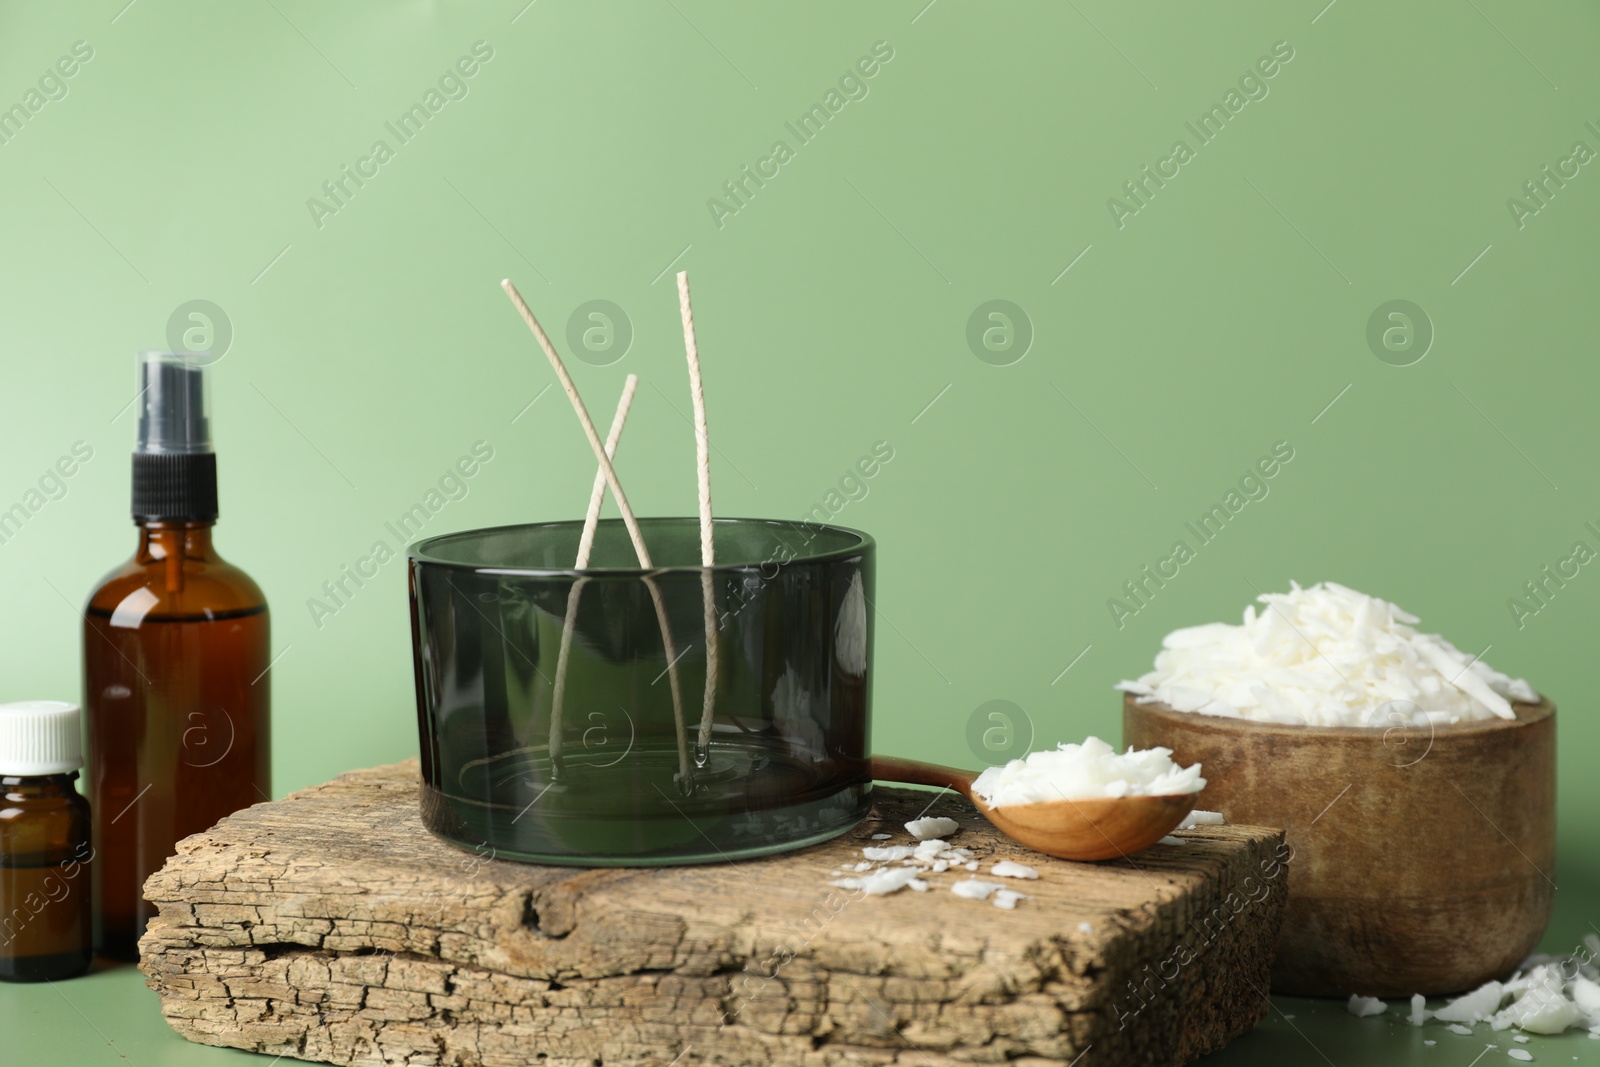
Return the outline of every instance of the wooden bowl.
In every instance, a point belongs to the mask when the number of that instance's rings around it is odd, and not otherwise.
[[[1195,806],[1222,812],[1229,822],[1282,827],[1291,848],[1288,903],[1272,979],[1274,992],[1317,996],[1443,994],[1468,989],[1510,972],[1535,948],[1549,919],[1554,893],[1555,807],[1555,705],[1514,704],[1517,718],[1433,726],[1303,727],[1177,712],[1162,704],[1138,704],[1131,693],[1124,700],[1124,744],[1169,747],[1178,763],[1202,762],[1207,784]]]

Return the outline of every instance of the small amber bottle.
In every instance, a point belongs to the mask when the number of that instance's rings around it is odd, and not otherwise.
[[[54,701],[29,701],[0,705],[0,981],[40,981],[70,977],[85,972],[92,959],[89,804],[72,785],[82,764],[80,714],[77,705]]]
[[[86,604],[83,644],[90,794],[94,802],[95,893],[98,948],[115,959],[137,959],[139,939],[155,909],[143,896],[143,884],[174,854],[177,842],[252,804],[270,799],[269,616],[263,592],[246,573],[218,556],[211,535],[218,514],[216,460],[213,450],[205,362],[183,354],[144,353],[139,360],[139,425],[133,461],[133,516],[139,537],[134,556],[101,580]]]

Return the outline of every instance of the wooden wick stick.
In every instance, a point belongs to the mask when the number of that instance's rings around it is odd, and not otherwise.
[[[547,750],[552,761],[559,759],[562,744],[564,723],[563,709],[568,664],[582,590],[588,579],[579,576],[570,589],[559,649]],[[592,488],[576,558],[575,569],[582,570],[588,566],[606,488],[604,472],[597,469]],[[637,386],[637,375],[628,374],[604,447],[607,456],[613,460]]]
[[[696,340],[687,271],[677,274],[681,314],[694,415],[697,463],[698,497],[702,569],[701,576],[706,648],[706,676],[697,752],[702,761],[706,758],[712,730],[719,665],[713,568],[715,561],[713,517],[710,482],[709,436],[703,385]]]
[[[504,279],[501,285],[540,345],[563,387],[582,425],[606,482],[612,493],[634,546],[641,568],[654,569],[642,534],[593,422],[570,375],[545,332],[520,294],[509,279]]]
[[[575,562],[576,570],[588,567],[606,486],[606,476],[603,470],[597,468]],[[614,457],[635,393],[638,381],[637,375],[629,374],[625,380],[624,390],[619,400],[604,448],[608,459]]]
[[[616,502],[641,567],[649,570],[653,568],[642,534],[603,444],[572,379],[547,335],[510,279],[503,279],[502,287],[535,337],[562,385],[582,425],[606,482]],[[664,653],[667,659],[676,730],[681,782],[686,783],[691,779],[680,688],[676,671],[677,654],[664,602],[657,583],[648,575],[643,579],[651,595],[663,639]]]
[[[643,580],[651,596],[663,642],[663,652],[667,659],[667,671],[674,716],[675,734],[679,767],[679,784],[686,793],[692,788],[692,775],[680,681],[677,669],[677,662],[680,656],[676,649],[663,596],[655,579],[647,575]]]

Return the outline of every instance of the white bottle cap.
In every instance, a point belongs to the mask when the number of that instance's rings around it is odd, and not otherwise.
[[[45,700],[34,700],[0,704],[0,776],[28,777],[60,774],[77,770],[83,765],[79,706],[68,702]]]

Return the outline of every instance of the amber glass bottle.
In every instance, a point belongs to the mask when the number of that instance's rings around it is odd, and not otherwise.
[[[0,981],[39,981],[66,978],[85,972],[92,959],[89,805],[73,786],[82,763],[79,707],[56,701],[29,701],[0,705]]]
[[[102,951],[117,958],[136,958],[138,941],[154,908],[143,900],[142,885],[174,852],[176,842],[245,807],[270,798],[269,619],[265,598],[251,577],[219,557],[212,546],[212,527],[217,514],[215,457],[211,450],[203,367],[164,353],[141,358],[142,413],[134,464],[134,515],[140,538],[135,556],[102,580],[85,609],[84,653],[98,937]]]

